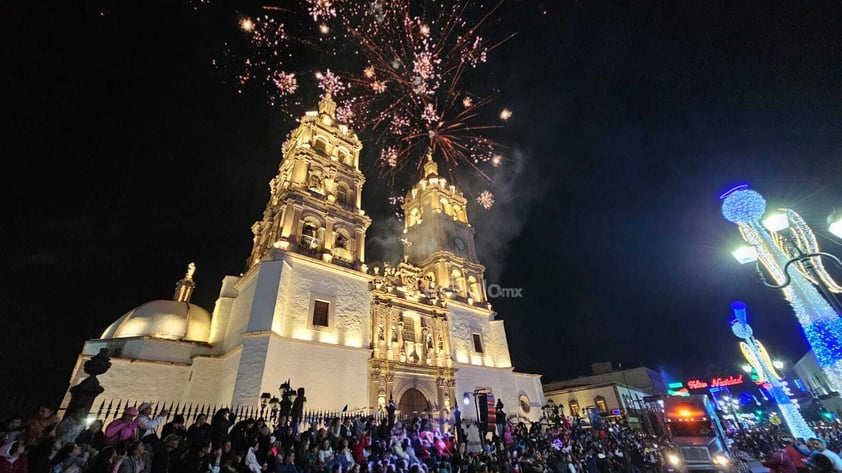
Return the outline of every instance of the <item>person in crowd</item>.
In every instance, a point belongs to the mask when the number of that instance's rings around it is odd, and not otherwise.
[[[46,405],[41,405],[38,409],[37,413],[26,425],[26,434],[25,446],[30,447],[39,444],[47,437],[53,438],[55,434],[54,429],[60,421],[52,408]]]
[[[295,398],[292,405],[290,414],[291,418],[291,422],[294,428],[296,435],[299,433],[300,425],[303,419],[303,415],[304,405],[306,401],[305,392],[305,387],[298,387]]]
[[[495,410],[496,435],[500,437],[504,436],[504,429],[506,422],[506,414],[503,409],[504,405],[501,399],[497,399]]]
[[[187,439],[187,429],[185,425],[185,420],[183,414],[177,414],[173,416],[171,421],[164,424],[161,430],[161,437],[162,439],[166,437],[171,434],[175,434],[181,439]]]
[[[180,463],[179,473],[210,473],[212,468],[211,461],[216,458],[210,455],[212,447],[211,442],[202,442],[204,443],[191,444]]]
[[[180,453],[179,448],[182,438],[177,434],[172,433],[165,436],[161,442],[154,447],[150,473],[172,473],[178,470],[178,463],[180,459]]]
[[[99,419],[95,419],[76,438],[74,442],[88,450],[89,455],[93,456],[104,448],[105,440],[105,436],[103,430],[103,422]]]
[[[0,443],[11,442],[17,440],[23,440],[25,437],[25,432],[24,417],[17,415],[12,415],[7,421],[0,431]]]
[[[261,473],[267,471],[268,469],[267,465],[262,464],[258,461],[257,454],[259,443],[258,439],[255,438],[248,447],[244,458],[244,462],[249,473]]]
[[[811,438],[805,443],[810,450],[806,463],[811,466],[817,456],[820,455],[826,456],[831,461],[833,468],[836,472],[842,472],[842,458],[840,458],[838,454],[828,449],[824,440],[817,438]]]
[[[232,449],[239,451],[245,451],[251,444],[250,439],[251,435],[250,435],[252,428],[256,423],[255,419],[249,418],[238,422],[233,427],[228,435],[228,437],[232,444]]]
[[[134,440],[127,444],[126,455],[116,464],[117,468],[116,473],[149,473],[151,467],[146,460],[144,443],[138,440]]]
[[[810,473],[833,473],[835,472],[833,464],[829,457],[824,455],[820,455],[814,458],[809,469]]]
[[[138,416],[139,411],[137,407],[127,407],[123,412],[122,416],[110,422],[106,427],[104,433],[105,438],[104,443],[107,446],[113,446],[120,442],[135,440],[139,440],[138,430],[138,426],[134,419]]]
[[[302,473],[296,465],[295,462],[295,451],[289,450],[283,453],[283,461],[277,464],[274,470],[275,473]]]
[[[809,473],[806,463],[806,457],[795,448],[795,444],[792,438],[787,437],[783,439],[784,449],[792,461],[793,465],[796,469],[797,473]]]
[[[30,473],[28,459],[25,453],[25,445],[21,438],[5,442],[1,447],[0,445],[0,473]]]
[[[331,446],[329,437],[322,438],[318,448],[318,458],[315,467],[316,471],[326,472],[330,472],[330,467],[334,459],[335,455],[333,448]]]
[[[155,443],[158,439],[156,431],[159,425],[163,423],[170,412],[166,409],[162,410],[157,416],[153,416],[152,411],[152,404],[145,402],[138,407],[138,414],[135,420],[137,426],[140,439],[148,443]]]
[[[81,473],[86,466],[88,461],[87,455],[87,451],[83,452],[82,447],[70,442],[69,444],[62,446],[58,452],[51,461],[51,473]]]
[[[790,456],[787,452],[785,448],[780,448],[768,453],[760,464],[769,468],[771,473],[798,473]]]
[[[207,414],[201,413],[196,416],[195,422],[187,429],[187,440],[189,443],[206,442],[210,442],[212,439],[212,427],[207,421]]]
[[[57,425],[55,430],[56,444],[56,448],[61,448],[74,443],[79,435],[85,430],[86,426],[87,409],[83,407],[79,407],[68,413]]]
[[[233,424],[233,420],[229,408],[220,408],[214,415],[212,419],[211,426],[212,426],[211,437],[212,442],[216,445],[223,445],[228,438],[229,432]]]

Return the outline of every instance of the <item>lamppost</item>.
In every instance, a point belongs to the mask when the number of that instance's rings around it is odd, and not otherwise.
[[[721,196],[723,217],[738,225],[742,237],[751,247],[734,251],[734,255],[742,264],[758,260],[771,275],[776,284],[765,283],[770,287],[782,289],[786,299],[791,305],[818,362],[835,390],[839,392],[842,387],[842,309],[832,293],[842,293],[842,289],[825,270],[821,257],[827,257],[842,266],[841,262],[834,256],[820,251],[815,236],[810,228],[796,212],[787,208],[759,223],[766,210],[766,200],[758,193],[744,185],[730,190]],[[798,271],[789,272],[793,265]]]
[[[773,368],[772,363],[753,335],[753,331],[748,322],[746,303],[738,301],[732,304],[732,311],[735,318],[732,322],[731,327],[735,336],[744,340],[741,344],[741,349],[758,369],[761,379],[769,384],[769,389],[793,438],[813,438],[815,434],[801,415],[798,406],[794,404],[786,393],[784,387]]]
[[[472,396],[474,401],[476,416],[476,423],[481,446],[482,451],[485,451],[485,436],[487,429],[487,423],[482,422],[480,414],[480,408],[478,398],[480,398],[483,402],[487,402],[487,392],[481,389],[477,389],[472,392],[465,392],[463,398],[465,405],[469,404],[470,400],[469,396]]]
[[[542,408],[547,425],[547,429],[551,428],[552,426],[556,425],[556,421],[553,415],[556,413],[557,405],[553,399],[548,399],[546,404]]]

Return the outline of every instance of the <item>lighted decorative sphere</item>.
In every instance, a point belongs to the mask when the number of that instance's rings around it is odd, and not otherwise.
[[[762,195],[755,191],[748,189],[737,190],[728,194],[723,200],[722,207],[722,215],[729,221],[733,223],[746,223],[759,221],[764,214],[766,209],[766,202]]]

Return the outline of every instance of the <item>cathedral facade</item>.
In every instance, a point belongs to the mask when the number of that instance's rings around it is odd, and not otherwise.
[[[540,375],[515,372],[512,366],[504,324],[497,319],[485,292],[484,269],[476,254],[473,229],[466,213],[467,200],[458,188],[439,175],[432,155],[427,155],[422,176],[406,195],[404,206],[403,254],[403,261],[368,267],[365,262],[365,237],[371,221],[360,205],[365,177],[359,168],[360,141],[351,129],[336,121],[335,104],[329,95],[320,100],[318,111],[308,112],[283,145],[279,172],[270,182],[270,198],[261,219],[253,225],[253,247],[242,275],[225,277],[212,312],[190,302],[195,267],[191,264],[184,278],[177,283],[173,299],[149,301],[126,313],[105,330],[100,338],[86,341],[70,380],[71,387],[86,376],[81,366],[102,348],[110,350],[112,368],[98,378],[105,390],[100,399],[127,399],[226,406],[257,405],[262,392],[277,394],[279,384],[287,380],[306,388],[307,410],[339,410],[344,405],[354,410],[380,409],[393,399],[401,413],[426,412],[448,415],[459,401],[473,393],[486,392],[505,402],[507,414],[538,420],[544,400]]]

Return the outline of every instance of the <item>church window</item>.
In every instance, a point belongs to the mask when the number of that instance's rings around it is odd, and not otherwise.
[[[313,325],[317,327],[329,327],[329,315],[330,303],[326,301],[318,300],[314,300],[313,319]]]
[[[347,249],[348,239],[342,232],[337,232],[335,242],[335,246],[336,248],[340,248]]]
[[[346,183],[341,182],[337,185],[336,194],[336,202],[341,205],[348,205],[349,203],[350,191]]]
[[[481,334],[477,333],[473,333],[472,335],[474,348],[474,351],[478,353],[483,353],[483,345],[482,341]]]
[[[339,150],[337,154],[338,156],[338,160],[343,163],[347,165],[353,165],[350,154],[347,151],[343,150]]]
[[[327,143],[325,139],[320,137],[314,141],[313,148],[314,150],[319,151],[323,153],[326,153],[327,147]]]
[[[453,210],[449,202],[446,198],[442,197],[440,200],[442,211],[447,215],[453,216]]]
[[[604,413],[608,412],[607,404],[606,401],[605,397],[601,396],[597,396],[594,398],[594,402],[597,409],[600,413]]]
[[[579,417],[580,415],[580,407],[578,401],[574,399],[573,399],[569,401],[569,404],[570,414],[575,417]]]
[[[468,279],[469,290],[470,292],[469,296],[476,300],[480,300],[482,295],[481,289],[479,284],[476,278],[472,274]]]
[[[451,273],[451,286],[454,292],[458,295],[464,297],[465,295],[465,280],[460,270],[454,269]]]

